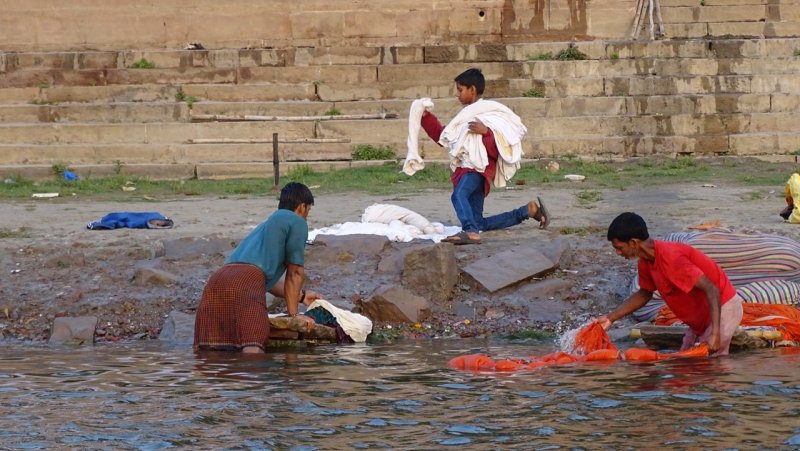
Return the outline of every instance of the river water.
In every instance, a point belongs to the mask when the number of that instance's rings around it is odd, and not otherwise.
[[[152,343],[55,349],[48,347],[3,345],[0,358],[0,449],[263,449],[286,450],[391,449],[725,449],[800,449],[800,353],[789,350],[762,350],[716,359],[690,359],[645,363],[585,363],[546,368],[528,373],[479,375],[454,371],[445,366],[449,358],[466,353],[486,353],[496,358],[541,355],[555,350],[553,343],[488,341],[435,340],[376,345],[319,347],[309,350],[247,356],[219,353],[196,355],[189,349]]]

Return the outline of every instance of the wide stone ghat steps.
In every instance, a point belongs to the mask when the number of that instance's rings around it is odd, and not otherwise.
[[[405,152],[408,109],[413,98],[434,97],[436,114],[445,122],[461,109],[454,98],[453,77],[467,67],[480,66],[488,80],[486,97],[500,100],[519,114],[530,130],[523,147],[528,158],[575,156],[609,158],[648,155],[787,155],[800,149],[800,134],[796,127],[800,102],[800,39],[707,39],[642,42],[572,42],[589,59],[576,61],[547,59],[568,47],[569,43],[551,43],[393,48],[322,48],[246,50],[0,53],[0,174],[48,177],[53,165],[65,165],[101,176],[119,170],[157,178],[262,176],[271,174],[273,132],[289,142],[279,144],[281,162],[321,169],[351,165],[351,151],[355,145],[393,146],[401,158]],[[195,121],[211,115],[277,117],[284,120],[225,122]],[[421,146],[426,159],[446,159],[443,150],[423,136]],[[390,113],[385,119],[357,120],[336,119],[335,112],[348,116]],[[148,69],[131,67],[145,59],[156,67]]]
[[[703,38],[708,36],[767,37],[796,36],[800,35],[800,4],[794,0],[660,0],[665,36],[673,38]],[[642,30],[642,36],[648,31]]]

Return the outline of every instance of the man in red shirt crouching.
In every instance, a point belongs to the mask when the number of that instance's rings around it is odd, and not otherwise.
[[[625,212],[616,217],[609,226],[607,236],[617,254],[627,259],[638,258],[639,290],[627,298],[620,306],[610,313],[595,319],[604,329],[608,329],[613,322],[637,310],[646,304],[657,290],[676,317],[689,326],[681,350],[694,346],[696,341],[706,342],[711,353],[717,355],[728,355],[731,340],[741,322],[743,314],[742,300],[737,294],[729,279],[721,267],[704,253],[686,244],[650,239],[645,221],[637,213]]]

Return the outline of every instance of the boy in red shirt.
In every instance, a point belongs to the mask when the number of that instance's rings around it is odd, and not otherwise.
[[[627,259],[638,258],[639,290],[628,297],[624,303],[612,312],[596,319],[604,329],[608,329],[613,322],[637,310],[646,304],[657,290],[674,314],[689,327],[683,339],[682,351],[695,345],[695,341],[706,342],[711,353],[718,355],[728,355],[731,340],[741,321],[743,313],[742,302],[724,271],[718,264],[700,251],[686,244],[655,240],[649,237],[645,221],[638,214],[627,212],[616,217],[609,226],[607,236],[617,254]]]

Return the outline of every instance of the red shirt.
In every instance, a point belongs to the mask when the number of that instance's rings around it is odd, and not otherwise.
[[[497,161],[499,154],[493,133],[490,128],[487,133],[482,136],[482,141],[487,151],[488,163],[482,174],[484,178],[484,196],[488,196],[496,171]],[[438,144],[444,126],[440,123],[435,115],[429,112],[422,117],[421,122],[421,126],[432,140]],[[462,175],[467,172],[478,172],[473,169],[457,167],[451,176],[451,180],[454,187],[457,186],[459,180]]]
[[[655,246],[655,261],[651,262],[640,258],[638,262],[639,287],[648,291],[658,291],[675,315],[694,330],[698,335],[703,333],[711,323],[710,311],[705,293],[694,286],[702,275],[706,275],[720,291],[720,304],[723,305],[737,294],[729,279],[720,266],[709,257],[691,246],[681,243],[654,240]]]

